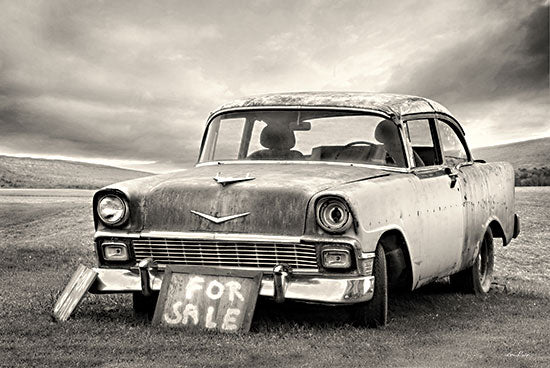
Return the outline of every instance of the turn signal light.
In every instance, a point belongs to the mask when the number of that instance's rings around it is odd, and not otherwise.
[[[103,250],[103,255],[105,260],[110,261],[125,261],[129,260],[127,246],[123,243],[107,242],[102,244]]]
[[[322,250],[322,263],[324,268],[346,269],[351,267],[352,262],[351,257],[350,251],[346,249],[337,249],[327,248]]]

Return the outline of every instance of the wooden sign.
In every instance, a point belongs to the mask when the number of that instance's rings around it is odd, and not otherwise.
[[[91,269],[81,264],[80,264],[72,276],[69,282],[58,299],[54,307],[53,314],[54,318],[58,321],[66,321],[81,301],[97,277],[97,273]]]
[[[197,266],[167,266],[153,320],[153,324],[172,327],[197,328],[232,332],[249,330],[259,292],[262,276],[261,272],[212,268]]]

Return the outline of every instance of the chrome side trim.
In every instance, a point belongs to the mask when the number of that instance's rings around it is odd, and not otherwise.
[[[332,304],[350,304],[368,301],[372,298],[374,291],[374,276],[356,276],[340,277],[293,275],[288,279],[283,298],[312,302]],[[97,277],[90,291],[94,293],[126,293],[142,291],[140,274],[127,269],[117,269],[93,268],[97,273]],[[260,295],[267,297],[274,297],[275,290],[273,278],[264,277],[261,282]],[[161,288],[163,273],[154,271],[148,271],[149,275],[149,286],[151,290],[157,291]]]

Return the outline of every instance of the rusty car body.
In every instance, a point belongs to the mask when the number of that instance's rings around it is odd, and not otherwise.
[[[99,264],[93,291],[99,293],[133,293],[135,312],[150,312],[154,305],[166,265],[176,264],[259,270],[263,273],[260,295],[281,301],[288,299],[319,303],[352,305],[358,323],[370,326],[384,325],[387,321],[388,290],[399,288],[411,290],[448,275],[452,284],[463,291],[483,294],[490,290],[493,270],[493,237],[501,237],[505,246],[519,233],[519,221],[514,209],[514,172],[509,163],[487,163],[473,158],[464,137],[464,130],[447,109],[438,103],[421,97],[387,94],[325,92],[273,94],[245,98],[225,105],[212,113],[208,119],[198,162],[193,169],[118,183],[99,190],[94,196],[95,244]]]

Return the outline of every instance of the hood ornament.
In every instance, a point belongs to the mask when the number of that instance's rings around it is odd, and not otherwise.
[[[222,217],[218,217],[202,213],[197,211],[191,210],[190,212],[206,219],[217,224],[219,224],[238,218],[246,216],[250,214],[250,212],[227,216]]]
[[[234,183],[253,180],[256,178],[250,176],[250,174],[248,174],[244,177],[223,177],[219,171],[214,178],[212,179],[223,186]]]

